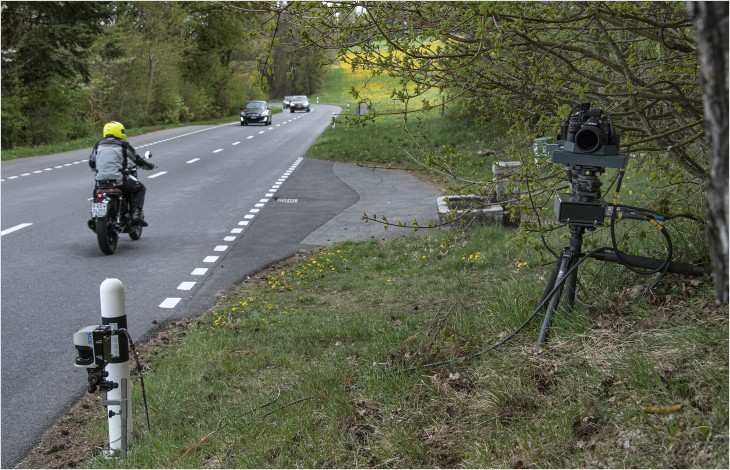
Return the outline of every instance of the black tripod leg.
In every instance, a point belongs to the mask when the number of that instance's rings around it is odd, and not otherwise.
[[[550,293],[553,289],[555,285],[558,274],[560,270],[561,261],[561,257],[558,257],[556,260],[555,266],[552,272],[545,289],[540,300],[539,304],[542,304],[548,297]],[[547,308],[547,302],[542,308],[543,310]]]
[[[585,231],[585,228],[581,226],[571,226],[570,229],[571,233],[569,249],[567,253],[564,250],[564,256],[569,256],[569,263],[567,267],[568,270],[574,267],[578,261],[579,254],[581,253],[583,235]],[[574,302],[576,293],[577,281],[577,270],[573,270],[568,276],[565,282],[566,288],[564,303],[564,309],[568,314],[572,309]]]
[[[563,280],[571,265],[572,261],[572,257],[570,252],[564,251],[560,259],[555,278],[554,287],[546,292],[545,296],[557,286],[557,290],[553,293],[545,314],[542,327],[538,339],[536,346],[536,351],[540,350],[543,344],[546,339],[550,324],[551,317],[559,303],[563,289],[565,285]]]
[[[565,282],[565,286],[564,311],[567,313],[571,312],[573,307],[576,293],[577,281],[577,270],[575,270],[569,274]],[[568,269],[573,268],[577,261],[572,255]]]

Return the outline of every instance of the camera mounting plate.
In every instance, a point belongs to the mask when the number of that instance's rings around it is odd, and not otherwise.
[[[628,157],[625,155],[603,155],[576,153],[563,150],[554,150],[550,156],[550,162],[585,166],[609,168],[623,168],[626,166]]]

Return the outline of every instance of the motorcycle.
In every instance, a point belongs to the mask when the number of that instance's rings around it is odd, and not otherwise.
[[[133,221],[131,217],[132,208],[130,200],[117,185],[115,180],[103,180],[97,182],[91,206],[91,219],[88,223],[90,229],[96,233],[99,246],[102,252],[107,255],[113,254],[116,250],[120,233],[128,233],[131,240],[139,240],[142,234],[143,225]],[[124,174],[130,179],[137,180],[137,166],[130,162]],[[147,160],[152,157],[152,153],[148,150],[143,157]]]

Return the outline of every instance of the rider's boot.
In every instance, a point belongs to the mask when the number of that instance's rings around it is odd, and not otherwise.
[[[138,208],[139,207],[134,207],[132,210],[131,218],[133,222],[138,224],[144,227],[148,226],[148,224],[144,219],[144,215],[142,209]]]

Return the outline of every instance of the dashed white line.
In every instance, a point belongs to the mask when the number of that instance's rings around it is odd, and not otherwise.
[[[254,138],[253,134],[252,136],[248,136],[247,139],[253,139]]]
[[[224,150],[221,148],[215,150],[211,153],[218,153]]]
[[[234,146],[239,145],[240,143],[240,141],[238,141],[231,144]]]
[[[7,229],[3,230],[0,232],[0,236],[4,236],[5,235],[27,227],[32,225],[32,223],[23,223]]]
[[[248,226],[250,221],[264,207],[280,186],[301,162],[303,158],[299,158],[291,166],[288,171],[283,174],[272,187],[259,202],[254,204],[254,208],[250,209],[248,214],[244,215],[244,220],[238,222],[238,226]],[[180,302],[181,298],[171,297],[164,300],[158,307],[169,309],[173,308]],[[192,290],[197,283],[194,281],[186,281],[179,284],[177,289],[187,291]],[[210,268],[195,268],[190,274],[194,276],[205,276]],[[219,260],[220,256],[206,256],[203,260],[204,263],[215,263]],[[216,252],[225,252],[229,247],[229,245],[216,245],[213,250]],[[2,232],[3,235],[10,232],[32,224],[23,224],[23,225],[12,228]],[[232,234],[239,234],[243,232],[244,228],[240,227],[236,227],[229,232]],[[235,241],[237,236],[224,236],[224,241],[229,242]],[[150,178],[161,176],[167,172],[162,172],[155,175],[150,176]],[[186,162],[191,163],[198,161],[199,157]],[[219,149],[212,152],[217,153],[224,149]],[[241,142],[236,142],[232,145],[237,145]],[[249,140],[254,136],[248,136]]]
[[[157,173],[153,175],[148,176],[149,179],[153,179],[163,175],[167,173],[166,171],[162,171],[162,172]]]
[[[165,308],[169,309],[174,308],[181,299],[182,298],[166,298],[159,306],[159,308]]]

